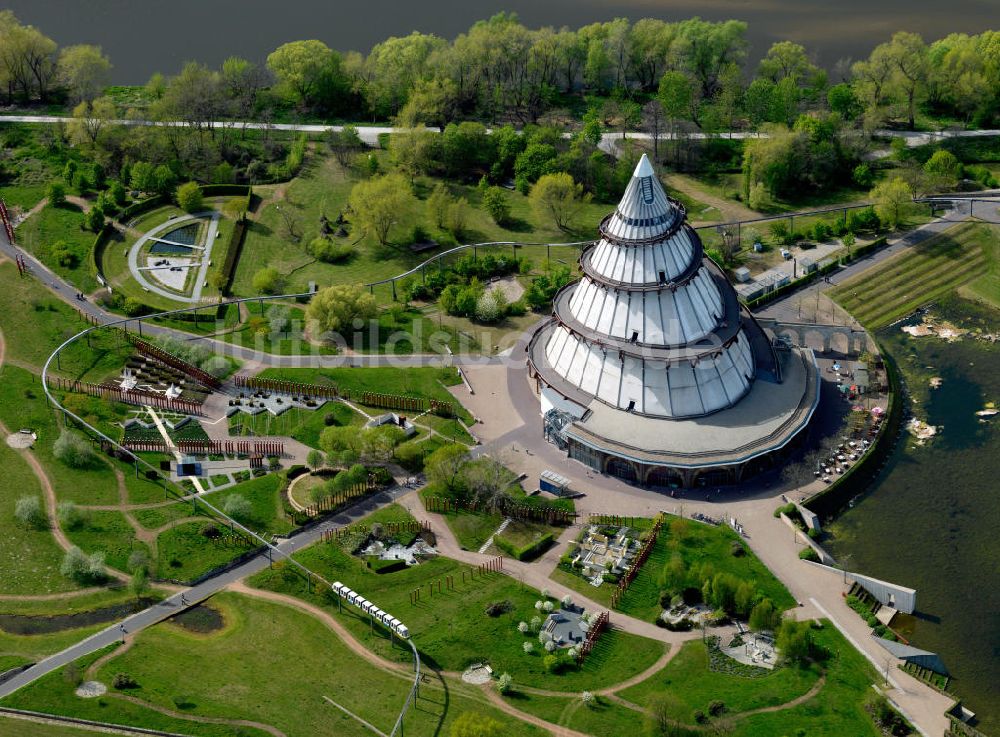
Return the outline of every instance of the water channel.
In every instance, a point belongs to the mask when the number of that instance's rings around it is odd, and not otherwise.
[[[982,718],[979,728],[988,734],[1000,734],[1000,572],[998,534],[1000,523],[1000,416],[987,419],[975,415],[989,402],[1000,402],[1000,346],[964,337],[952,343],[936,337],[911,338],[896,325],[880,334],[884,349],[895,358],[905,378],[916,416],[941,429],[936,437],[922,445],[904,436],[873,487],[834,523],[831,551],[854,569],[917,589],[918,614],[906,632],[915,646],[940,653],[955,678],[951,688]],[[1000,328],[996,312],[953,298],[930,312],[961,327],[996,333]],[[930,388],[931,378],[943,379],[939,388]],[[918,316],[906,324],[920,323]]]

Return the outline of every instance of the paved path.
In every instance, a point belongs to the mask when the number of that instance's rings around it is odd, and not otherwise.
[[[241,564],[184,591],[173,595],[157,604],[116,623],[80,642],[43,660],[15,677],[0,685],[0,698],[5,697],[51,672],[79,658],[121,641],[124,635],[132,634],[158,623],[211,596],[231,584],[261,571],[269,566],[269,552],[264,552]],[[321,524],[293,535],[276,547],[281,555],[288,555],[320,539],[323,532],[345,526],[397,500],[400,495],[408,493],[408,489],[396,487],[359,502]]]

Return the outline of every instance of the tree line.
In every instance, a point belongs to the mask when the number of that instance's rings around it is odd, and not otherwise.
[[[454,120],[473,119],[488,123],[530,124],[556,112],[628,127],[690,126],[705,131],[756,127],[766,123],[791,124],[806,110],[828,110],[866,129],[889,124],[914,128],[921,113],[983,127],[996,122],[1000,113],[1000,32],[988,30],[976,35],[952,34],[928,44],[919,34],[901,31],[874,48],[866,60],[838,62],[831,71],[819,67],[805,47],[787,40],[773,44],[754,69],[748,63],[747,23],[736,20],[710,22],[696,17],[672,23],[649,17],[632,22],[624,18],[574,28],[526,28],[513,13],[500,13],[476,24],[452,40],[417,32],[377,43],[368,54],[335,51],[319,40],[289,41],[273,51],[262,66],[233,56],[216,71],[194,61],[170,79],[158,73],[146,84],[150,113],[205,124],[221,118],[262,118],[285,109],[316,116],[443,126]],[[83,44],[61,48],[37,28],[21,24],[11,11],[0,11],[0,78],[7,102],[90,102],[100,97],[110,78],[111,62],[99,47]]]

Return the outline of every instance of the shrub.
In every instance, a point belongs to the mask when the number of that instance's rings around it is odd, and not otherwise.
[[[227,497],[223,506],[223,511],[229,516],[240,521],[244,521],[250,518],[254,512],[251,504],[243,495],[236,493]]]
[[[117,673],[113,678],[112,685],[115,689],[122,690],[133,689],[138,688],[139,684],[133,677],[125,673]]]
[[[87,213],[85,217],[85,221],[87,228],[95,233],[99,233],[105,226],[105,214],[103,209],[99,205],[94,205]]]
[[[96,552],[87,557],[78,546],[73,546],[66,551],[60,570],[62,575],[82,584],[96,583],[105,579],[104,564],[105,556],[103,552]]]
[[[503,672],[498,679],[497,687],[499,692],[500,693],[505,695],[511,692],[513,688],[513,679],[508,672]]]
[[[592,692],[588,691],[583,691],[581,694],[581,700],[584,705],[588,707],[593,707],[596,703],[596,697]]]
[[[201,527],[200,534],[209,539],[217,539],[221,534],[217,526],[213,523],[207,523]]]
[[[820,557],[814,549],[810,547],[806,547],[799,551],[799,558],[803,560],[815,562],[820,562]]]
[[[38,530],[48,527],[48,521],[42,507],[41,498],[37,496],[25,496],[18,499],[15,505],[15,517],[22,524],[30,528]]]
[[[546,643],[546,649],[550,654],[546,655],[543,660],[543,666],[546,672],[552,674],[556,673],[560,667],[560,660],[558,656],[552,653],[555,647],[554,643],[550,642]]]
[[[523,652],[526,654],[532,654],[534,650],[534,645],[531,641],[526,641],[522,643]]]
[[[80,510],[74,502],[70,501],[64,501],[59,503],[57,510],[57,515],[61,527],[68,530],[73,530],[78,529],[84,525],[84,517]]]
[[[56,458],[71,468],[88,468],[96,461],[96,456],[90,444],[85,437],[78,433],[64,428],[53,446],[53,452]]]
[[[524,621],[520,621],[518,625],[518,630],[523,634],[528,634],[530,630],[528,623]]]
[[[47,197],[51,206],[57,207],[65,204],[66,200],[66,196],[65,185],[59,181],[53,181],[48,185],[47,192]]]
[[[506,194],[501,187],[492,186],[485,190],[482,199],[482,203],[483,207],[490,215],[496,224],[501,225],[508,221],[510,214],[510,206],[507,200]]]
[[[730,547],[730,552],[733,557],[744,557],[746,554],[746,550],[742,543],[737,540],[733,540]]]
[[[719,717],[726,709],[724,702],[718,700],[714,700],[708,705],[707,710],[708,714],[713,717]]]
[[[485,612],[489,617],[497,617],[514,610],[514,605],[508,600],[504,600],[502,601],[492,603],[486,607]]]

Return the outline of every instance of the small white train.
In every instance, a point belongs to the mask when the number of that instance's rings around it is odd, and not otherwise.
[[[403,639],[409,639],[409,630],[404,624],[359,594],[340,582],[334,582],[331,589],[340,597],[348,603],[358,608],[375,619]]]

